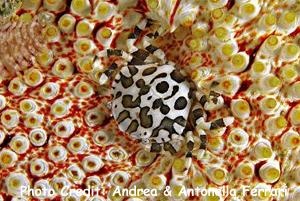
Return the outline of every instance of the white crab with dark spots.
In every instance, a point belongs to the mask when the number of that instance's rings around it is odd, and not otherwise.
[[[207,96],[203,96],[201,101],[195,105],[189,83],[173,65],[169,64],[157,65],[159,64],[146,64],[142,65],[135,65],[123,66],[117,74],[112,84],[113,92],[112,111],[113,117],[117,120],[120,130],[129,134],[134,138],[140,140],[151,152],[159,152],[163,149],[174,154],[179,150],[188,129],[185,129],[189,120],[192,119],[194,124],[204,123],[206,115],[200,103],[207,103]],[[232,122],[223,119],[219,119],[211,123],[204,125],[209,129],[213,129],[226,126]],[[206,142],[205,135],[202,134],[202,148],[204,148]],[[193,144],[191,137],[190,140]],[[192,149],[193,146],[188,149]]]

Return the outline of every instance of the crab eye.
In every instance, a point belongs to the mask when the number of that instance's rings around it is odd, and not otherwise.
[[[0,110],[4,109],[6,106],[6,98],[2,95],[0,95]]]
[[[85,38],[79,38],[74,44],[74,48],[77,53],[82,55],[86,55],[92,53],[95,48],[95,45],[93,41],[89,39]]]
[[[89,0],[72,0],[71,5],[71,12],[75,14],[80,15],[82,17],[89,15],[91,11],[91,5]]]
[[[41,114],[33,113],[29,113],[25,116],[24,125],[28,128],[35,128],[40,126],[43,121],[43,115]]]
[[[9,110],[4,110],[1,115],[1,124],[5,126],[8,130],[9,129],[16,127],[19,123],[19,113],[15,110],[7,109]]]
[[[67,147],[70,152],[74,154],[80,154],[84,152],[88,149],[88,145],[86,139],[82,137],[73,137],[73,139],[72,137],[67,145]]]
[[[84,19],[79,22],[78,23],[76,27],[76,34],[79,36],[90,36],[91,32],[92,34],[93,26],[88,20]]]
[[[58,26],[62,32],[67,33],[72,33],[74,29],[76,21],[75,17],[71,16],[73,15],[67,14],[63,14],[65,15],[61,16],[58,22]]]
[[[215,184],[220,185],[224,184],[227,180],[228,173],[227,170],[219,167],[214,167],[212,168],[208,171],[208,175],[209,177]]]
[[[110,183],[115,186],[119,186],[124,187],[127,185],[130,180],[130,176],[127,172],[121,171],[118,171],[114,172],[111,176]]]
[[[59,84],[51,82],[47,82],[47,83],[43,85],[40,89],[39,94],[43,99],[49,100],[54,98],[58,95],[60,87]]]
[[[61,34],[58,28],[54,25],[47,25],[43,30],[43,35],[45,36],[49,43],[50,42],[58,42],[60,40]]]
[[[260,167],[259,171],[259,175],[262,179],[264,182],[269,183],[273,183],[278,180],[280,176],[280,172],[279,163],[276,161],[270,161]]]
[[[72,180],[75,183],[81,183],[84,178],[85,178],[85,174],[83,170],[76,164],[72,165],[70,165],[67,169],[67,174],[68,178]]]
[[[243,179],[248,178],[249,178],[253,177],[254,173],[254,165],[252,163],[248,162],[243,162],[240,164],[239,165],[236,170],[236,174],[241,178]]]
[[[63,58],[59,58],[54,64],[52,68],[52,73],[56,76],[60,77],[61,78],[66,78],[70,77],[73,74],[74,70],[74,69],[73,65],[69,59]]]
[[[47,162],[43,159],[35,159],[30,161],[30,170],[31,174],[39,177],[43,176],[47,174],[48,174],[49,168],[49,166]]]
[[[300,137],[298,133],[292,130],[285,132],[284,134],[281,138],[281,144],[284,149],[293,149],[297,147],[299,147],[300,143]]]
[[[15,162],[17,161],[18,157],[16,153],[8,149],[2,149],[0,152],[0,167],[3,168],[8,168],[14,166]]]
[[[57,123],[56,124],[54,127],[54,133],[58,136],[63,138],[67,138],[71,135],[72,135],[75,129],[75,127],[72,121],[68,120],[64,120],[66,121],[61,121]]]
[[[94,93],[93,87],[88,83],[82,81],[80,82],[75,86],[74,91],[74,95],[79,98],[87,98],[91,97]]]
[[[34,129],[30,131],[29,135],[29,139],[31,143],[35,146],[40,146],[44,145],[47,139],[47,134],[45,130],[38,128],[36,129]]]
[[[6,176],[5,183],[5,184],[8,194],[15,196],[21,195],[22,189],[22,187],[26,186],[30,186],[29,180],[28,179],[24,174],[20,173],[11,172],[7,178]]]
[[[67,150],[61,145],[57,145],[50,147],[50,149],[48,151],[48,158],[55,163],[57,163],[65,161],[67,158]]]
[[[98,171],[102,168],[104,164],[102,160],[97,156],[93,155],[89,155],[84,158],[82,162],[82,166],[85,172],[90,173]]]
[[[20,78],[15,78],[11,80],[8,87],[8,91],[9,91],[16,96],[17,96],[24,95],[22,94],[26,91],[27,87],[26,86]]]

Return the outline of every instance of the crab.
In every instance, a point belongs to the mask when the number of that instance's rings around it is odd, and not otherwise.
[[[113,118],[117,121],[119,129],[138,141],[143,144],[145,148],[151,152],[168,152],[173,155],[179,152],[185,143],[187,150],[187,156],[191,157],[194,149],[195,141],[197,137],[200,145],[199,149],[206,150],[206,131],[215,129],[224,128],[233,123],[234,118],[230,116],[207,122],[206,110],[212,110],[222,107],[224,103],[222,96],[218,93],[211,91],[207,94],[200,92],[195,93],[195,87],[192,82],[187,79],[173,62],[167,61],[162,50],[152,45],[151,40],[156,37],[159,33],[149,34],[144,36],[143,47],[139,49],[133,45],[147,26],[147,22],[136,26],[133,33],[129,34],[127,42],[129,53],[119,49],[109,49],[104,51],[105,56],[109,57],[114,56],[120,56],[127,62],[123,65],[119,66],[114,62],[100,77],[100,85],[107,84],[109,80],[113,79],[112,84],[112,97],[111,108]]]

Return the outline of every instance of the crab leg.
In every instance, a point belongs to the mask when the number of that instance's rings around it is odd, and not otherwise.
[[[196,95],[200,103],[204,109],[204,110],[209,111],[218,109],[222,107],[224,103],[224,100],[220,94],[216,92],[212,91],[211,90],[208,96],[200,92],[199,91]]]

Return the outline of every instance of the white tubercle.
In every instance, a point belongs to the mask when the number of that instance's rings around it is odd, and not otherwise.
[[[39,95],[42,98],[48,100],[50,100],[54,98],[58,95],[60,88],[59,84],[52,82],[48,82],[46,83],[40,88]]]
[[[68,141],[67,147],[70,152],[74,154],[83,154],[88,148],[89,147],[87,141],[84,137],[72,137],[69,142]]]
[[[86,19],[83,19],[77,23],[76,28],[76,35],[80,37],[89,37],[91,34],[93,30],[94,26],[94,24],[90,22],[90,21]]]
[[[229,1],[227,0],[208,0],[208,5],[207,5],[209,10],[211,10],[224,7],[227,3]]]
[[[264,182],[269,183],[273,183],[277,181],[279,179],[280,175],[280,166],[278,161],[268,161],[268,162],[261,166],[259,170],[259,175],[262,179]]]
[[[213,166],[209,168],[208,168],[207,172],[208,176],[211,180],[214,183],[218,185],[223,185],[228,179],[228,171],[225,169],[221,167]]]
[[[233,75],[226,75],[224,76],[219,78],[215,81],[219,82],[218,86],[217,87],[218,91],[227,95],[231,96],[235,95],[239,88],[240,88],[241,82],[241,78],[240,80],[239,76]]]
[[[32,129],[29,134],[29,139],[32,145],[33,144],[35,146],[41,146],[45,144],[47,139],[47,134],[45,130],[40,128],[35,128],[37,129]]]
[[[8,194],[11,195],[15,196],[20,195],[22,191],[22,187],[25,186],[30,186],[30,182],[25,174],[21,173],[19,173],[11,172],[5,179],[5,184],[7,191]],[[25,191],[24,193],[26,193]]]
[[[254,173],[254,164],[251,162],[250,162],[244,161],[246,162],[241,162],[237,167],[235,172],[238,177],[242,179],[251,178],[253,177]]]
[[[87,82],[81,81],[75,86],[74,91],[74,95],[79,98],[87,98],[91,97],[94,93],[94,90],[91,84],[90,84]]]
[[[65,9],[66,5],[66,1],[64,0],[44,0],[43,3],[43,7],[50,11],[59,12],[59,11],[63,11]]]
[[[48,180],[44,179],[42,179],[37,181],[34,184],[33,190],[34,188],[34,190],[41,189],[44,193],[45,191],[44,195],[43,193],[40,195],[36,195],[36,194],[32,196],[38,199],[53,199],[56,195],[55,191],[54,190],[51,186]],[[51,194],[51,192],[54,192],[54,194]]]
[[[110,19],[116,12],[116,9],[114,5],[108,2],[100,1],[99,1],[94,10],[94,18],[101,21],[106,21]]]
[[[22,154],[26,153],[29,148],[30,144],[30,143],[27,137],[23,135],[18,134],[14,136],[9,143],[10,148],[18,154]]]
[[[26,113],[33,113],[37,111],[38,109],[37,103],[32,99],[22,99],[24,100],[20,101],[20,106],[19,104],[20,110],[21,112]]]
[[[131,177],[127,172],[123,171],[117,171],[111,174],[111,176],[110,183],[115,186],[118,186],[125,187],[129,184]]]
[[[20,78],[16,77],[17,78],[13,78],[10,82],[8,87],[8,91],[15,95],[15,96],[19,96],[24,95],[22,94],[26,91],[27,87],[24,83]]]
[[[294,149],[295,148],[299,147],[300,143],[300,137],[299,133],[293,130],[288,130],[288,131],[284,133],[281,137],[281,146],[286,150]]]
[[[52,68],[52,73],[56,76],[60,77],[61,78],[66,78],[70,77],[73,73],[74,72],[74,68],[72,62],[67,58],[59,58],[54,64]]]
[[[55,163],[64,162],[67,158],[67,150],[61,145],[54,145],[56,146],[51,146],[48,151],[48,158]]]
[[[17,126],[19,123],[20,113],[19,115],[18,111],[10,109],[8,109],[1,112],[1,123],[5,128],[10,129],[11,129]]]
[[[274,93],[278,92],[278,91],[281,87],[282,86],[282,82],[276,75],[272,74],[268,74],[260,78],[259,83],[260,90],[264,93]]]
[[[0,167],[2,168],[6,168],[13,167],[15,164],[18,158],[18,155],[14,152],[9,149],[3,148],[5,149],[0,150]]]
[[[57,122],[53,129],[55,134],[59,137],[66,138],[70,137],[70,135],[72,135],[75,129],[75,127],[73,121],[69,120],[63,120],[65,121],[61,121]]]
[[[230,133],[228,137],[228,143],[237,151],[241,151],[247,148],[249,141],[249,136],[247,132],[242,129],[238,128],[234,128]]]
[[[295,43],[285,43],[281,49],[279,57],[280,60],[285,62],[289,62],[294,61],[298,58],[299,58],[300,53],[300,49],[299,45],[298,45]]]
[[[239,9],[238,14],[239,12],[239,17],[245,22],[246,22],[256,17],[259,13],[261,8],[258,1],[256,0],[251,0],[244,3],[242,3],[239,5]]]
[[[103,166],[104,164],[100,157],[99,157],[95,155],[88,155],[90,156],[86,156],[82,161],[82,166],[85,172],[90,173],[99,171]]]
[[[4,109],[6,106],[6,98],[2,95],[0,95],[0,110]]]
[[[297,126],[299,126],[300,124],[300,105],[296,105],[298,106],[293,107],[290,112],[289,114],[289,118],[292,124],[292,125]]]
[[[259,105],[261,111],[266,114],[274,114],[277,110],[278,109],[280,104],[276,99],[275,97],[270,96],[266,96],[264,97],[260,100]]]
[[[86,175],[85,174],[83,170],[76,164],[74,164],[70,165],[67,169],[67,174],[68,178],[74,182],[76,184],[82,184],[83,181]]]
[[[94,43],[91,39],[85,38],[78,38],[74,44],[74,49],[78,54],[83,55],[88,55],[92,53],[94,52],[92,51],[94,51],[96,47]]]
[[[43,81],[43,75],[39,70],[34,68],[29,68],[31,69],[26,70],[24,76],[24,80],[26,84],[32,87],[34,87],[42,83]]]
[[[274,117],[269,117],[269,118],[265,120],[264,125],[266,129],[266,133],[272,136],[276,135],[281,134],[282,131],[287,127],[288,123],[288,122],[284,116],[272,116]]]
[[[111,43],[113,40],[114,30],[113,30],[108,27],[103,27],[101,28],[97,31],[96,36],[97,41],[101,43],[104,46],[108,48],[110,47]]]
[[[34,159],[30,161],[30,173],[35,176],[40,177],[44,176],[44,175],[48,174],[49,169],[49,165],[48,165],[47,161],[46,161],[43,159]]]
[[[75,25],[76,21],[75,17],[70,14],[65,14],[60,17],[58,22],[58,26],[62,32],[69,34],[73,32],[74,30]]]
[[[92,137],[94,143],[99,146],[106,146],[110,144],[114,141],[114,133],[109,131],[102,130],[98,130],[100,131],[96,131],[93,135],[93,139]]]
[[[266,75],[271,72],[271,67],[270,62],[266,61],[267,60],[256,59],[251,66],[250,73],[251,77],[252,77],[256,79]]]
[[[71,12],[82,17],[84,17],[90,14],[91,12],[91,5],[89,0],[72,0],[71,4],[70,8],[71,6]]]
[[[241,119],[245,119],[249,117],[250,115],[251,109],[249,104],[246,100],[242,99],[233,99],[231,102],[231,110],[234,116]]]
[[[254,148],[252,150],[252,155],[258,160],[263,160],[268,159],[274,156],[274,155],[271,144],[268,140],[264,139],[260,139],[254,146]]]
[[[27,113],[24,120],[24,125],[28,128],[35,128],[40,127],[43,121],[44,116],[43,114],[33,113]]]
[[[277,31],[283,33],[287,35],[293,32],[299,25],[299,14],[298,14],[295,12],[290,10],[286,10],[281,13],[281,14],[278,21],[278,27]]]

